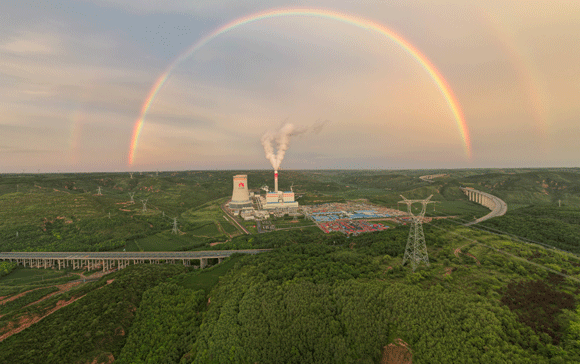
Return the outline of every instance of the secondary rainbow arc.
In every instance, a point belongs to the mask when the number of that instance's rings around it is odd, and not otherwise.
[[[335,20],[380,33],[395,42],[414,58],[431,77],[444,97],[452,112],[461,136],[467,158],[471,159],[472,154],[469,133],[462,110],[450,86],[436,67],[415,47],[402,37],[383,25],[371,20],[330,10],[305,8],[283,8],[264,11],[236,19],[218,28],[202,38],[174,60],[157,79],[149,92],[141,109],[140,114],[134,125],[130,147],[128,161],[129,166],[133,164],[139,139],[144,123],[145,118],[156,96],[174,69],[178,65],[211,40],[216,37],[242,25],[268,18],[288,16],[302,16],[326,18]]]

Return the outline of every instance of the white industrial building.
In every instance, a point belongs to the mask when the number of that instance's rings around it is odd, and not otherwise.
[[[233,210],[240,210],[246,208],[250,208],[253,206],[249,195],[247,181],[247,175],[235,175],[233,178],[233,189],[232,198],[228,206]]]
[[[262,204],[262,208],[268,210],[279,209],[298,208],[298,202],[295,201],[295,196],[293,191],[278,191],[278,171],[275,171],[275,191],[266,193],[266,197]]]

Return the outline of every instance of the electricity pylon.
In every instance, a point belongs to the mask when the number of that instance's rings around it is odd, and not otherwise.
[[[178,233],[177,218],[175,217],[173,222],[173,226],[172,233],[176,234]]]
[[[148,199],[143,199],[145,200],[141,200],[141,201],[143,205],[143,212],[146,212],[147,210],[146,206]]]
[[[134,204],[134,198],[135,192],[130,192],[128,193],[130,197],[130,203],[133,204]]]
[[[416,267],[423,261],[429,267],[429,262],[425,239],[422,224],[428,202],[429,203],[435,202],[430,200],[433,195],[423,200],[409,200],[402,196],[403,200],[399,202],[407,205],[409,214],[412,222],[408,239],[402,264],[403,265],[410,260],[413,272],[415,272]],[[421,211],[418,215],[414,215],[412,211],[412,203],[421,203],[422,207]]]
[[[98,195],[102,195],[101,191],[101,187],[99,185],[98,190],[97,196]]]

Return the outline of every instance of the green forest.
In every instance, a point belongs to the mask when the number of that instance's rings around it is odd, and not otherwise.
[[[137,264],[102,276],[74,270],[26,269],[13,263],[0,262],[0,363],[377,363],[388,362],[387,347],[400,341],[414,363],[580,363],[580,208],[574,188],[579,171],[519,170],[461,170],[449,171],[283,171],[295,181],[294,190],[322,200],[362,198],[384,206],[394,206],[401,196],[420,199],[432,194],[439,203],[428,215],[444,218],[423,224],[430,265],[420,265],[415,272],[403,262],[410,224],[395,224],[388,230],[357,235],[327,234],[311,227],[245,235],[223,218],[221,207],[231,190],[231,171],[142,173],[131,178],[124,174],[50,175],[43,178],[7,176],[0,177],[0,205],[7,209],[0,213],[0,250],[55,250],[104,251],[111,250],[272,249],[255,255],[236,254],[205,269],[168,264]],[[468,201],[457,187],[466,185],[502,195],[510,207],[507,214],[469,227],[462,224],[489,211]],[[247,172],[250,184],[269,183],[271,171]],[[150,199],[145,213],[135,194],[136,204],[129,204],[128,189]],[[180,220],[180,235],[169,233],[174,215]],[[427,173],[447,175],[428,183],[418,178]],[[7,333],[31,324],[28,328],[4,338]],[[521,179],[523,187],[516,191],[515,177]],[[105,195],[94,196],[100,184]],[[11,217],[17,211],[23,218]]]

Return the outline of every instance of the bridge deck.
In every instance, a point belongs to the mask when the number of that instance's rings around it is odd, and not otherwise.
[[[478,223],[498,216],[502,216],[506,214],[508,208],[507,204],[503,200],[496,196],[480,191],[473,189],[459,188],[465,192],[470,191],[486,197],[491,200],[494,204],[493,208],[490,213],[471,222],[464,224],[466,226],[470,226]]]
[[[120,269],[128,266],[131,262],[134,264],[140,264],[148,262],[154,264],[165,262],[174,264],[180,262],[189,267],[192,260],[198,260],[200,269],[208,266],[208,259],[218,259],[218,263],[222,262],[225,258],[235,253],[250,254],[255,254],[268,251],[271,249],[254,249],[252,250],[232,250],[210,251],[190,251],[168,252],[0,252],[0,260],[9,260],[28,267],[61,269],[71,267],[74,269],[89,269],[87,270],[100,269],[106,271],[116,267]]]
[[[147,260],[186,259],[215,258],[221,258],[228,257],[234,253],[251,254],[255,254],[267,251],[271,249],[252,249],[250,250],[227,250],[205,251],[187,251],[165,252],[0,252],[0,260],[5,259],[97,259],[143,259]]]

